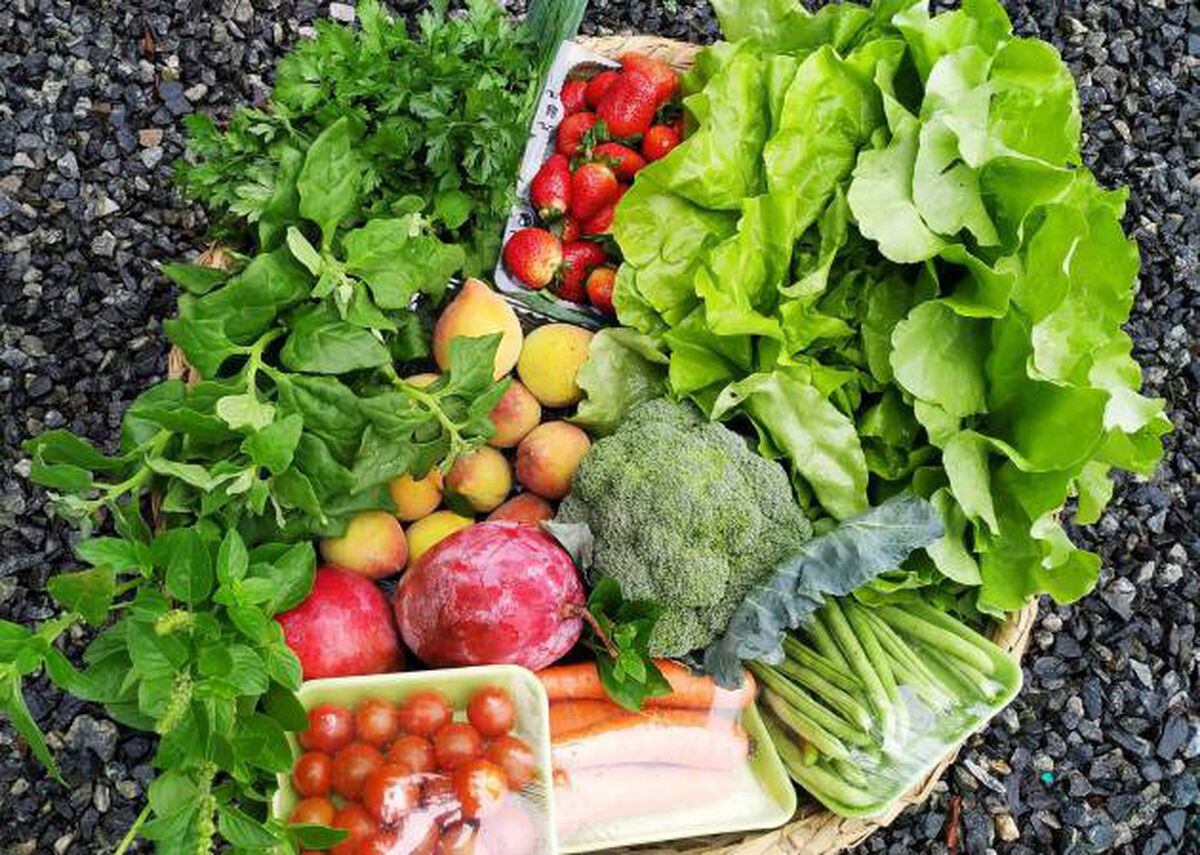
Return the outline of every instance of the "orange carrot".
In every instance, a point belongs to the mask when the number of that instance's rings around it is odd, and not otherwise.
[[[586,700],[567,700],[555,702],[550,705],[550,731],[552,739],[557,739],[560,735],[585,728],[602,721],[628,714],[626,710],[609,701],[585,699]]]
[[[555,766],[566,770],[624,763],[660,763],[697,768],[732,768],[746,759],[749,749],[748,735],[735,721],[719,716],[710,716],[707,712],[693,709],[660,709],[622,715],[602,720],[586,727],[560,735],[553,742],[553,761]]]
[[[687,667],[673,661],[660,659],[654,661],[671,685],[673,691],[668,695],[648,699],[645,706],[653,708],[716,709],[741,709],[752,703],[756,693],[756,685],[750,673],[743,670],[743,685],[737,690],[728,690],[717,687],[710,677],[694,675]],[[551,702],[570,700],[608,700],[608,696],[600,680],[594,661],[567,665],[553,666],[538,673]]]

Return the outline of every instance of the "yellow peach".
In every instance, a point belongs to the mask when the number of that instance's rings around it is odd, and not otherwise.
[[[448,536],[473,524],[473,520],[450,511],[438,511],[412,523],[407,530],[407,538],[409,546],[408,567],[413,566],[429,549]]]
[[[324,538],[320,544],[320,552],[325,561],[371,579],[379,579],[396,573],[404,566],[408,556],[408,546],[404,532],[398,520],[388,512],[380,510],[360,513],[351,519],[344,533],[340,537]]]
[[[489,512],[501,504],[512,490],[512,473],[509,463],[501,453],[494,448],[483,446],[456,459],[445,479],[446,488],[464,499],[476,512]]]
[[[552,421],[538,426],[525,437],[518,446],[516,469],[518,481],[527,489],[547,499],[559,500],[569,492],[573,477],[582,459],[590,448],[590,438],[581,428],[564,421]]]
[[[438,508],[441,501],[442,475],[435,467],[421,479],[415,479],[410,473],[394,478],[389,485],[390,494],[396,506],[396,517],[403,521],[409,522],[428,515]]]
[[[592,333],[584,328],[564,323],[554,323],[535,328],[525,340],[517,365],[519,377],[536,399],[544,406],[557,408],[569,406],[579,401],[583,395],[576,381],[579,368],[587,360]]]
[[[553,518],[554,510],[551,504],[545,499],[530,491],[525,491],[509,499],[497,508],[487,517],[487,521],[514,521],[531,523],[535,524]]]
[[[516,446],[521,439],[541,421],[541,405],[523,384],[516,380],[512,380],[509,386],[488,416],[496,429],[487,444],[497,448],[508,448]]]
[[[523,339],[523,334],[518,317],[506,300],[482,281],[474,278],[467,280],[456,297],[444,310],[435,325],[433,336],[433,354],[438,366],[444,371],[449,367],[451,341],[458,337],[479,337],[500,333],[502,337],[495,355],[494,378],[499,379],[511,371],[520,355]]]

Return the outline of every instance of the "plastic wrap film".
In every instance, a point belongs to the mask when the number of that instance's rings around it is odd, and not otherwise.
[[[771,744],[754,703],[755,683],[751,675],[738,692],[719,689],[709,678],[693,675],[684,665],[660,660],[657,664],[672,685],[672,693],[650,699],[641,711],[628,711],[605,698],[592,663],[556,666],[541,673],[549,698],[556,829],[561,853],[576,853],[707,834],[775,827],[787,821],[795,811],[795,792]]]
[[[791,777],[799,786],[833,812],[846,817],[869,817],[883,814],[942,759],[1013,699],[1022,684],[1019,666],[1008,654],[955,618],[915,597],[869,608],[850,597],[830,600],[804,627],[785,638],[783,660],[773,665],[749,663],[760,685],[759,701],[766,727]]]
[[[348,836],[328,846],[306,845],[306,851],[328,851],[336,855],[549,855],[558,852],[554,830],[546,697],[533,673],[515,666],[482,667],[309,681],[298,694],[312,721],[314,710],[330,710],[354,720],[353,731],[331,742],[310,735],[319,727],[314,724],[293,743],[297,758],[290,775],[282,775],[272,812],[281,821],[313,823],[348,830]],[[307,795],[325,786],[299,770],[312,754],[332,769],[327,793]],[[368,704],[397,712],[391,725],[363,721]],[[487,708],[487,700],[499,705],[499,711]]]

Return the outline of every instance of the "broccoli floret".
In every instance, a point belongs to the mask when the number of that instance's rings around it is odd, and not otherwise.
[[[795,501],[787,475],[779,464],[756,455],[741,436],[707,419],[693,406],[660,399],[635,407],[613,434],[596,442],[575,475],[572,490],[559,507],[558,521],[588,523],[596,540],[590,581],[609,576],[617,581],[626,597],[655,599],[666,608],[650,640],[650,653],[660,656],[678,656],[707,645],[719,635],[751,587],[774,568],[776,563],[812,535],[810,526]]]

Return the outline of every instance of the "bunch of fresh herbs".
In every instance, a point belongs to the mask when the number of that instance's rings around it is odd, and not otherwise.
[[[463,15],[447,15],[444,1],[418,17],[415,35],[404,21],[392,21],[377,0],[365,0],[357,6],[358,29],[322,21],[315,38],[301,42],[279,65],[271,105],[239,110],[222,131],[208,115],[189,118],[190,162],[177,166],[178,178],[188,194],[227,217],[226,226],[235,233],[247,224],[255,226],[264,250],[276,246],[295,213],[295,183],[304,153],[335,124],[343,121],[361,165],[360,178],[370,216],[420,213],[433,223],[440,238],[463,245],[468,274],[491,269],[496,257],[545,61],[535,28],[510,24],[494,0],[471,0]],[[582,8],[582,3],[561,3],[570,9]],[[560,39],[544,40],[555,50]]]

